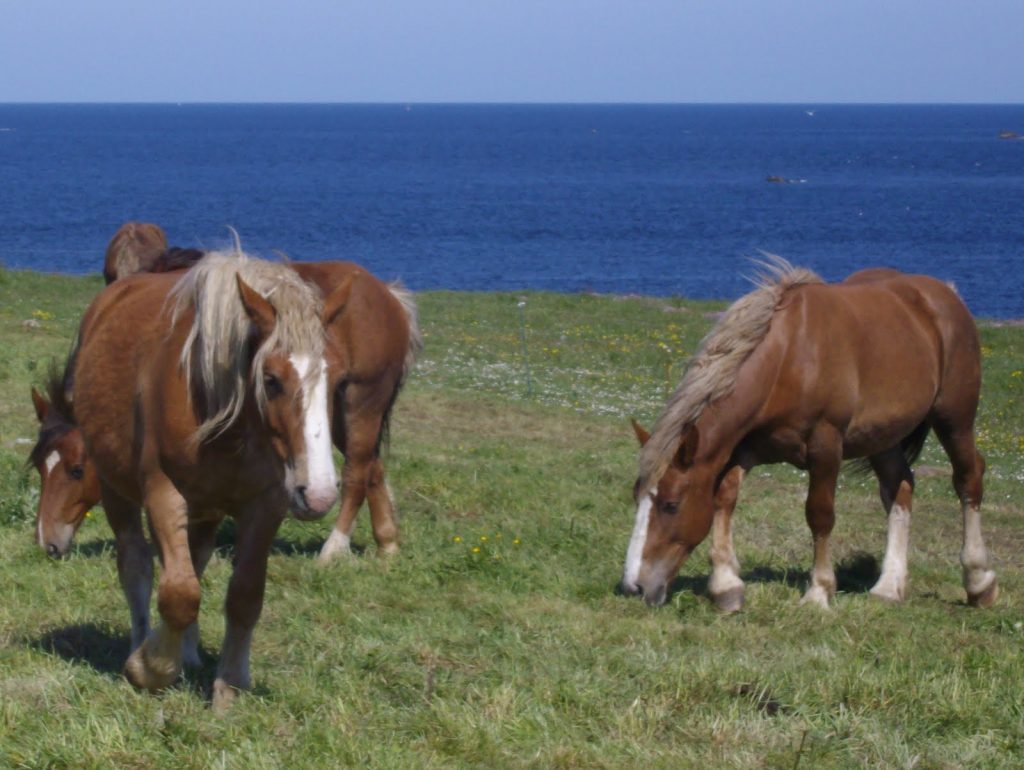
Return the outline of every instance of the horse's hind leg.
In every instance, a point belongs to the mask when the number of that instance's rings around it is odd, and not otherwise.
[[[734,551],[731,524],[740,486],[746,471],[742,466],[736,465],[727,471],[723,476],[716,494],[710,553],[712,571],[708,587],[710,596],[719,609],[726,612],[735,612],[742,608],[744,597],[744,584],[739,575],[739,564]]]
[[[968,603],[973,606],[990,607],[998,598],[998,586],[995,573],[990,567],[989,555],[982,536],[980,507],[983,494],[984,459],[976,449],[972,424],[954,427],[940,420],[935,421],[935,431],[952,464],[953,470],[953,485],[961,504],[963,519],[963,544],[960,556],[963,573],[963,583],[967,593]]]
[[[808,445],[809,490],[805,506],[806,519],[812,533],[814,554],[814,562],[811,573],[811,583],[800,603],[816,604],[827,609],[831,598],[836,592],[836,581],[830,553],[830,536],[835,520],[834,505],[835,489],[841,464],[842,452],[842,440],[837,430],[826,426],[817,428]]]
[[[903,601],[906,596],[908,576],[907,561],[912,500],[914,484],[913,473],[899,446],[891,450],[871,456],[870,463],[879,480],[879,490],[883,506],[887,512],[888,526],[888,537],[881,575],[869,593],[875,596],[890,601]]]
[[[105,487],[100,491],[106,517],[115,535],[118,575],[129,609],[131,621],[130,652],[134,652],[143,642],[149,632],[149,610],[153,578],[152,556],[143,530],[140,506],[126,499]]]
[[[320,552],[319,561],[325,564],[338,554],[350,553],[350,538],[355,519],[364,500],[369,499],[372,526],[379,553],[390,554],[398,551],[398,533],[391,496],[384,477],[383,466],[379,457],[379,445],[384,413],[388,402],[382,402],[379,392],[371,392],[361,384],[350,384],[345,393],[343,442],[345,463],[342,473],[341,507],[335,526]]]
[[[383,463],[378,453],[370,469],[367,487],[367,493],[373,531],[379,553],[386,555],[398,553],[398,529],[395,514],[394,500],[390,487],[385,478]]]

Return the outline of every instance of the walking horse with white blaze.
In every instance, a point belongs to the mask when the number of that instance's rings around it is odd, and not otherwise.
[[[237,251],[208,254],[187,273],[141,274],[115,281],[94,300],[84,316],[65,378],[65,392],[73,392],[73,417],[99,480],[103,506],[116,538],[119,576],[132,614],[131,651],[124,670],[132,684],[154,691],[177,679],[183,660],[197,663],[196,622],[200,600],[200,578],[213,550],[215,531],[226,514],[235,518],[237,533],[235,564],[225,603],[226,633],[214,688],[214,707],[228,706],[238,689],[250,686],[249,647],[262,606],[269,548],[287,509],[303,520],[322,517],[338,499],[338,481],[332,458],[331,395],[344,374],[343,357],[329,328],[349,297],[351,277],[324,299],[288,266],[251,258]],[[140,505],[145,507],[162,566],[158,590],[159,627],[149,631],[149,600],[153,566],[142,528]]]

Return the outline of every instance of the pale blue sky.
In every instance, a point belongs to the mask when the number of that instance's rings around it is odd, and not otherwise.
[[[345,0],[0,0],[0,102],[24,101],[651,102],[1024,102],[1024,0],[374,0],[362,3]]]

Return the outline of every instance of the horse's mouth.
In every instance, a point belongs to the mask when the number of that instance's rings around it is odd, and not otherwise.
[[[337,499],[336,495],[331,500],[317,499],[317,504],[313,505],[307,496],[305,487],[296,487],[290,494],[290,511],[295,518],[301,521],[315,521],[324,517],[333,506]]]

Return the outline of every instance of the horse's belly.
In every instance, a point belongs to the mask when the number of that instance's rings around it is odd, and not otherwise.
[[[895,447],[916,429],[927,416],[927,409],[922,410],[910,410],[898,415],[890,415],[882,419],[863,419],[851,422],[843,434],[843,458],[851,458],[867,456]]]

